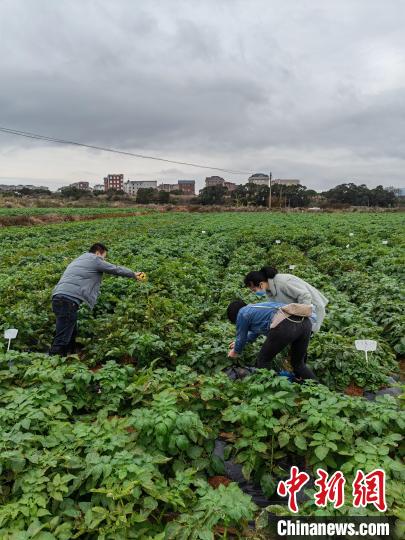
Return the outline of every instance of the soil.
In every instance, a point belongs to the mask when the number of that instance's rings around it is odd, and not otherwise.
[[[358,386],[354,383],[352,383],[345,389],[344,393],[347,395],[352,396],[363,396],[364,394],[364,389]]]
[[[215,489],[216,489],[220,486],[218,485],[224,485],[226,486],[230,484],[231,482],[232,481],[228,478],[224,476],[215,476],[208,479],[208,483]]]
[[[125,355],[120,359],[119,363],[122,365],[135,365],[137,364],[137,360],[136,358],[129,355]]]
[[[401,382],[404,382],[405,380],[405,357],[399,359],[399,366],[400,378]]]
[[[91,372],[92,371],[94,373],[98,372],[103,366],[101,365],[96,365],[96,366],[89,368]]]
[[[219,434],[220,438],[225,440],[228,441],[234,441],[236,438],[235,434],[232,432],[220,432]]]

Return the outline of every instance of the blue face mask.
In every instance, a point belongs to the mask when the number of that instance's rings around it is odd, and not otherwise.
[[[266,295],[266,291],[264,290],[257,290],[259,291],[255,291],[255,295],[258,297],[265,297]]]

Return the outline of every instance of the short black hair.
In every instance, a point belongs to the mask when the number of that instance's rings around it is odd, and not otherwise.
[[[255,287],[259,286],[261,282],[265,282],[269,279],[273,279],[278,272],[276,268],[267,266],[260,269],[260,271],[254,271],[250,272],[245,276],[244,280],[244,284],[249,287],[254,285]]]
[[[100,243],[96,243],[92,245],[89,250],[90,253],[96,253],[97,251],[101,253],[103,253],[108,251],[108,249],[104,244]]]
[[[259,271],[253,271],[251,272],[250,272],[245,276],[244,281],[245,286],[249,287],[253,286],[257,287],[259,286],[261,282],[263,282],[267,281],[266,275],[263,273]]]
[[[238,313],[239,313],[240,309],[246,306],[247,305],[244,301],[240,300],[235,300],[228,305],[227,310],[227,316],[230,322],[235,323],[236,323]]]

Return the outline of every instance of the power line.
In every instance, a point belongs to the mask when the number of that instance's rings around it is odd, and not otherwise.
[[[68,145],[82,147],[106,152],[119,154],[134,157],[159,161],[169,163],[219,171],[227,173],[249,175],[252,173],[245,171],[239,171],[204,165],[182,161],[172,160],[160,157],[144,155],[110,148],[98,146],[72,141],[46,136],[34,133],[7,128],[0,126],[0,132],[6,133],[27,138]]]

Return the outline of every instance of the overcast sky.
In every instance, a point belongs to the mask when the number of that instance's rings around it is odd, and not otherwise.
[[[397,0],[83,0],[0,0],[0,126],[130,151],[248,172],[272,172],[275,178],[299,178],[305,186],[320,190],[349,180],[360,183],[405,186],[405,0]],[[98,183],[108,173],[124,173],[127,179],[155,179],[169,182],[193,177],[201,188],[205,177],[216,172],[34,141],[0,133],[0,183],[37,183],[55,188],[78,179]],[[244,184],[248,175],[225,174],[225,178]]]

